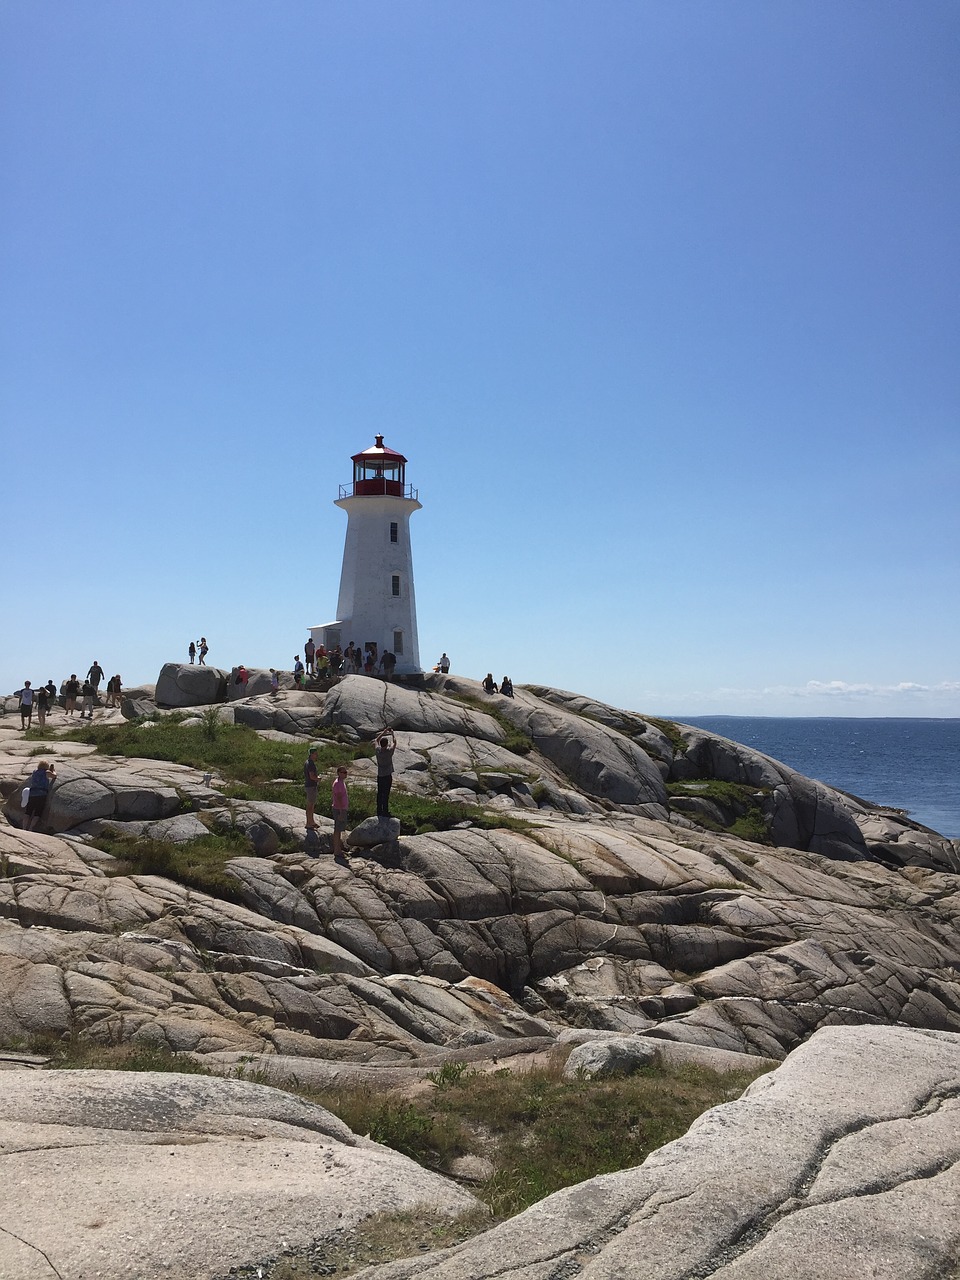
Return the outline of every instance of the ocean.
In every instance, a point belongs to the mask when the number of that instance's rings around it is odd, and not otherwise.
[[[906,810],[913,820],[952,839],[960,838],[960,719],[856,718],[787,718],[720,716],[676,717],[679,722],[691,724],[754,748],[810,777],[873,802]]]

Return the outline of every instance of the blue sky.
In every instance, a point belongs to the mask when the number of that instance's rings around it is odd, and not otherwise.
[[[0,412],[7,464],[0,527],[8,573],[0,691],[85,669],[94,657],[130,684],[150,680],[203,631],[217,665],[290,666],[309,626],[334,616],[346,519],[332,501],[376,431],[405,455],[424,508],[412,520],[422,660],[450,651],[456,672],[554,684],[652,714],[960,715],[959,359],[960,8],[951,1],[725,0],[487,3],[200,0],[163,3],[8,0],[0,12]]]

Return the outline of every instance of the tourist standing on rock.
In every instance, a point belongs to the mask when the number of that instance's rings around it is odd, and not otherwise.
[[[384,677],[387,682],[391,682],[394,676],[397,660],[395,655],[392,651],[386,650],[381,657],[380,664]]]
[[[493,680],[492,673],[488,672],[486,676],[482,682],[482,686],[487,694],[493,694],[499,691],[496,682]]]
[[[249,678],[249,673],[244,664],[240,664],[237,670],[236,680],[236,684],[240,686],[240,697],[246,697],[246,688]]]
[[[304,667],[299,654],[295,656],[293,670],[295,688],[302,688],[304,674]]]
[[[271,694],[275,697],[279,691],[279,674],[274,668],[270,668],[270,676]]]
[[[206,665],[205,660],[209,650],[205,637],[201,636],[199,644],[199,654],[198,665]]]
[[[46,719],[49,708],[49,694],[46,686],[41,686],[36,692],[36,696],[35,700],[37,713],[38,726],[41,730],[45,727]]]
[[[448,675],[450,668],[450,659],[444,651],[437,665],[441,674]]]
[[[197,650],[195,642],[191,640],[188,647],[189,664],[193,665],[195,661]]]
[[[319,778],[316,757],[318,747],[314,745],[309,748],[307,759],[304,764],[304,781],[306,801],[306,827],[308,831],[316,829],[315,810]]]
[[[344,655],[339,645],[337,645],[329,656],[331,674],[334,679],[338,678],[344,662]]]
[[[346,784],[347,770],[345,766],[339,766],[332,787],[332,810],[334,822],[333,843],[333,853],[335,858],[344,855],[344,850],[342,837],[347,825],[349,802]]]
[[[31,683],[28,679],[18,693],[21,718],[21,728],[25,730],[31,727],[35,693],[31,687]]]
[[[64,685],[65,709],[66,716],[71,716],[75,713],[77,698],[80,691],[80,685],[76,673],[73,673]]]
[[[102,668],[95,658],[87,674],[87,679],[91,684],[94,696],[98,695],[99,685],[105,674]]]
[[[57,692],[57,688],[52,678],[50,678],[45,686],[49,696],[49,704],[51,707],[56,703],[58,695]]]
[[[56,772],[53,765],[41,760],[28,782],[29,792],[29,797],[25,812],[25,821],[24,830],[29,831],[33,830],[39,823],[46,805],[51,786],[56,777]]]
[[[514,695],[512,680],[508,676],[504,676],[500,683],[500,691],[501,695],[512,699]]]
[[[389,817],[389,798],[392,785],[393,771],[393,759],[396,743],[392,730],[387,729],[376,739],[377,785],[377,817]]]
[[[94,687],[88,679],[83,682],[81,694],[82,694],[82,706],[80,719],[87,717],[92,721],[93,717],[94,699]]]
[[[315,666],[316,646],[311,636],[306,642],[304,646],[304,658],[307,671],[312,675],[315,671]]]

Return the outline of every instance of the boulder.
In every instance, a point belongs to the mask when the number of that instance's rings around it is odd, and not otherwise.
[[[229,673],[212,667],[167,663],[162,668],[156,685],[155,700],[158,706],[168,708],[181,708],[209,705],[224,701],[227,696]]]
[[[613,1075],[630,1075],[640,1067],[649,1065],[655,1061],[657,1056],[656,1048],[653,1042],[638,1036],[625,1036],[608,1039],[587,1041],[576,1046],[570,1054],[564,1067],[563,1074],[566,1079],[580,1079],[601,1078]]]

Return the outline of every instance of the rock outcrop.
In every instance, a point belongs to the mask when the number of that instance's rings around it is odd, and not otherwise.
[[[167,1073],[6,1071],[0,1088],[0,1149],[4,1154],[3,1228],[0,1232],[0,1276],[25,1280],[94,1276],[110,1280],[221,1276],[252,1259],[309,1246],[377,1212],[419,1212],[456,1217],[477,1207],[472,1195],[394,1151],[357,1136],[329,1112],[274,1089],[240,1081]]]
[[[408,685],[348,676],[327,692],[287,689],[237,698],[222,671],[172,665],[126,705],[146,743],[165,714],[244,725],[300,754],[314,735],[341,744],[352,786],[374,786],[375,765],[361,746],[389,722],[396,729],[395,790],[424,800],[456,800],[444,830],[419,830],[394,819],[360,822],[348,836],[349,859],[330,857],[330,821],[304,844],[303,810],[271,801],[233,799],[217,774],[151,759],[101,755],[91,745],[61,739],[63,711],[51,713],[57,779],[39,832],[22,831],[20,794],[38,748],[0,721],[0,1046],[23,1046],[39,1035],[164,1047],[216,1070],[278,1081],[413,1082],[443,1063],[569,1052],[568,1071],[586,1076],[648,1062],[694,1061],[734,1070],[746,1059],[788,1063],[741,1102],[711,1114],[641,1168],[569,1190],[461,1249],[379,1272],[437,1277],[859,1275],[851,1258],[878,1231],[883,1247],[868,1250],[876,1275],[932,1277],[944,1258],[956,1258],[955,1129],[960,1011],[959,846],[900,815],[837,792],[724,738],[630,714],[560,690],[519,688],[514,699],[485,695],[477,683],[437,675]],[[192,1183],[212,1161],[234,1179],[205,1192],[211,1258],[222,1212],[243,1260],[266,1252],[266,1234],[319,1238],[329,1227],[336,1181],[370,1190],[344,1213],[424,1203],[456,1214],[469,1200],[431,1174],[424,1183],[332,1122],[252,1095],[234,1112],[249,1119],[215,1136],[197,1133],[203,1087],[144,1085],[164,1133],[131,1137],[148,1102],[118,1103],[110,1126],[100,1083],[77,1104],[79,1120],[53,1118],[35,1111],[36,1084],[6,1073],[17,1087],[0,1095],[0,1138],[51,1206],[31,1236],[25,1191],[7,1201],[0,1274],[43,1277],[55,1255],[54,1214],[64,1215],[64,1274],[112,1274],[95,1243],[130,1236],[133,1210],[109,1216],[91,1191],[89,1223],[68,1188],[115,1166],[164,1204],[173,1165]],[[217,897],[161,875],[134,873],[107,851],[102,836],[128,836],[181,854],[212,833],[228,833],[246,852],[226,862],[227,894]],[[272,1160],[303,1176],[302,1199],[281,1205],[260,1185]],[[153,1222],[131,1254],[144,1277],[154,1274],[165,1232]],[[829,1266],[805,1271],[815,1239],[827,1240]],[[72,1115],[67,1082],[49,1086],[61,1118]],[[237,1143],[258,1131],[248,1171],[236,1163]],[[239,1105],[237,1095],[211,1094],[211,1116]]]
[[[686,1280],[693,1275],[726,1280],[858,1280],[867,1275],[885,1280],[925,1280],[956,1275],[960,1241],[960,1037],[894,1028],[822,1030],[774,1073],[755,1082],[740,1100],[705,1112],[684,1137],[656,1151],[638,1168],[596,1178],[551,1196],[511,1220],[453,1249],[362,1271],[363,1280],[531,1280],[575,1275],[590,1280],[630,1275],[631,1280]]]

